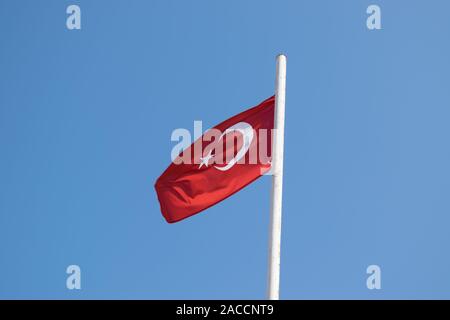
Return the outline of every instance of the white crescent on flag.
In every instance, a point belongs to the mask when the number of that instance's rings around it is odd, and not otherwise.
[[[226,165],[221,167],[217,166],[213,166],[218,170],[223,171],[227,171],[237,163],[241,158],[245,156],[253,140],[254,136],[253,127],[248,123],[244,122],[240,122],[228,128],[221,134],[217,140],[217,142],[221,140],[225,135],[237,131],[241,133],[243,137],[243,142],[242,146],[234,158],[231,159]],[[199,166],[199,170],[203,165],[207,166],[211,158],[213,158],[212,151],[211,151],[205,156],[200,158],[201,162]]]
[[[223,171],[227,171],[232,167],[243,157],[244,157],[248,150],[253,139],[254,135],[253,129],[251,125],[245,122],[240,122],[225,130],[225,132],[220,136],[219,141],[226,134],[231,133],[234,131],[238,131],[242,134],[243,138],[243,143],[241,149],[237,153],[235,157],[230,160],[226,166],[222,167],[215,166],[213,167],[217,169]]]

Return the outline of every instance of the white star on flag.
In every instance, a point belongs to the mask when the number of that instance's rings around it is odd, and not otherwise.
[[[212,151],[213,150],[209,151],[208,155],[207,155],[204,157],[200,157],[201,162],[198,169],[200,169],[204,164],[207,168],[208,166],[209,160],[215,156],[212,155]]]

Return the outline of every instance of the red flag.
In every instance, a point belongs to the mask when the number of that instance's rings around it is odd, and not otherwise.
[[[181,153],[156,181],[155,187],[161,207],[161,211],[167,222],[171,223],[179,221],[197,213],[221,201],[242,189],[265,173],[270,170],[271,136],[274,125],[274,111],[275,97],[273,96],[258,105],[226,120],[207,132],[190,146]]]

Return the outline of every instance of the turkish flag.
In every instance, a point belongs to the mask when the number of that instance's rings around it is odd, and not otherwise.
[[[171,223],[179,221],[200,212],[234,194],[270,170],[271,163],[270,159],[271,153],[272,133],[274,126],[274,111],[275,97],[273,96],[258,105],[228,119],[204,133],[202,137],[180,153],[157,180],[155,186],[162,213],[167,222]]]

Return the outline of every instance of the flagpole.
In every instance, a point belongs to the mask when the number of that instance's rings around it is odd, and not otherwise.
[[[279,300],[280,264],[281,230],[282,210],[282,192],[283,170],[284,134],[285,109],[286,73],[286,56],[282,54],[277,56],[276,65],[275,103],[275,119],[274,128],[275,128],[272,152],[272,175],[271,208],[270,223],[269,246],[268,286],[268,300]]]

